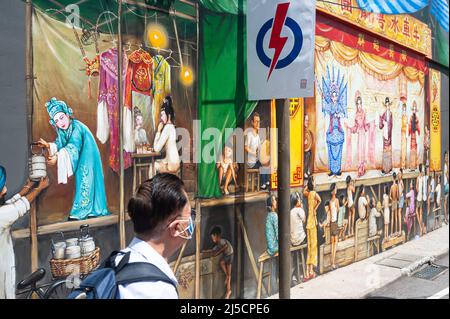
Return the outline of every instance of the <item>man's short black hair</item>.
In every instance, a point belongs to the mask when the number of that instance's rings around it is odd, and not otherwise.
[[[221,236],[222,232],[222,231],[221,227],[217,226],[214,226],[210,232],[210,235],[214,235]]]
[[[153,178],[142,183],[139,187],[136,194],[131,198],[128,204],[128,213],[134,225],[134,231],[138,234],[145,234],[151,236],[155,235],[155,232],[159,226],[169,218],[178,214],[188,202],[186,195],[183,181],[175,175],[167,173],[156,174]]]
[[[253,121],[255,117],[259,117],[260,119],[260,114],[258,112],[254,112],[252,118]]]

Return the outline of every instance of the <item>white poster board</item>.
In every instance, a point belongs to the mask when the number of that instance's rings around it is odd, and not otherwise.
[[[260,100],[302,97],[312,97],[314,92],[314,49],[316,6],[316,0],[306,0],[302,1],[296,0],[248,0],[247,11],[247,56],[248,78],[248,100]]]

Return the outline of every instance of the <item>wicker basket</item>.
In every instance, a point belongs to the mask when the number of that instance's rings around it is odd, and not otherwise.
[[[67,277],[72,274],[77,273],[81,275],[87,275],[98,266],[100,258],[100,250],[98,246],[90,255],[74,259],[64,259],[60,260],[52,259],[50,260],[50,264],[51,272],[54,278],[60,278]]]

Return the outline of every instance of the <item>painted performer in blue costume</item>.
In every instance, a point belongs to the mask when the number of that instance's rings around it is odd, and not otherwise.
[[[107,207],[104,179],[100,153],[94,138],[88,127],[86,125],[72,117],[73,113],[71,108],[68,107],[64,101],[59,101],[53,98],[45,104],[50,118],[50,124],[56,129],[57,135],[55,142],[49,143],[42,139],[38,141],[39,146],[47,149],[50,155],[47,162],[51,166],[57,165],[58,184],[66,184],[69,177],[74,175],[75,181],[75,196],[73,202],[73,206],[69,216],[69,220],[81,220],[93,217],[104,216],[110,214]]]
[[[346,105],[347,101],[347,84],[343,73],[342,76],[339,69],[336,76],[334,66],[331,75],[328,65],[327,70],[326,78],[322,77],[322,87],[319,86],[322,96],[322,112],[330,117],[329,125],[326,134],[326,139],[328,150],[329,167],[330,171],[329,176],[341,176],[341,171],[342,153],[345,136],[343,126],[341,123],[341,118],[347,118],[347,109]]]

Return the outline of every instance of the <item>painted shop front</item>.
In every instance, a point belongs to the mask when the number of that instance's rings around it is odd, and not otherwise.
[[[44,283],[88,272],[112,251],[126,247],[134,235],[126,208],[138,185],[158,172],[171,172],[184,181],[192,205],[197,211],[195,235],[169,262],[179,282],[180,298],[264,298],[278,291],[277,138],[275,101],[248,102],[246,62],[246,9],[242,1],[182,0],[152,1],[124,1],[120,13],[116,1],[85,1],[74,7],[66,0],[48,1],[33,0],[29,10],[28,60],[30,156],[39,156],[42,148],[54,159],[45,169],[52,183],[31,205],[30,215],[12,229],[16,269],[16,284],[37,268],[45,268]],[[362,12],[353,1],[340,1],[338,5],[318,1],[317,6],[315,40],[315,97],[305,99],[293,97],[289,100],[290,122],[291,229],[292,281],[297,284],[399,245],[440,227],[444,219],[444,199],[448,201],[448,169],[448,160],[441,145],[441,106],[448,102],[441,93],[441,74],[428,66],[432,37],[428,26],[408,15],[387,16]],[[57,242],[76,237],[94,239],[96,249],[76,257],[84,261],[74,266],[70,259],[57,257]]]

